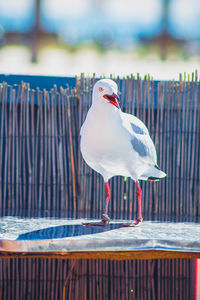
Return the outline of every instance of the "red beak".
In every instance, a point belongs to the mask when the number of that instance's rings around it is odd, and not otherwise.
[[[118,100],[119,100],[118,94],[117,96],[114,92],[112,95],[103,95],[104,98],[108,100],[111,104],[115,106],[119,109],[120,108]]]

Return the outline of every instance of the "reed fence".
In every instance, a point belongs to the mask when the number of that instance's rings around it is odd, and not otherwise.
[[[108,299],[113,300],[120,299],[128,300],[135,299],[154,300],[158,299],[167,300],[186,300],[194,298],[194,260],[180,259],[148,260],[113,261],[109,260],[70,260],[39,258],[12,258],[8,259],[0,259],[0,299],[5,300],[27,300],[32,299],[53,300],[58,299],[63,300],[67,299],[80,300],[85,300],[90,299],[94,300]]]
[[[81,156],[79,131],[92,101],[92,88],[96,79],[82,77],[76,80],[76,87],[66,88],[54,86],[50,91],[32,90],[28,83],[10,86],[3,82],[0,86],[0,215],[10,214],[15,215],[39,216],[44,215],[50,216],[83,217],[100,218],[105,202],[103,181],[100,175],[89,168],[84,162]],[[123,79],[115,78],[119,86],[122,110],[135,115],[145,122],[155,143],[158,155],[158,164],[168,174],[167,178],[157,183],[142,182],[143,196],[143,214],[150,219],[168,218],[172,217],[183,218],[200,217],[200,85],[195,75],[190,82],[182,79],[178,82],[170,81],[155,82],[149,78],[136,78],[132,76]],[[112,193],[109,212],[112,218],[135,219],[137,210],[137,203],[135,195],[135,185],[132,180],[121,177],[116,177],[110,180]]]

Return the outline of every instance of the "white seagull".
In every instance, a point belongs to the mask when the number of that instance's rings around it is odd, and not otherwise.
[[[102,175],[105,183],[106,193],[106,205],[101,222],[85,223],[83,225],[104,225],[109,223],[110,219],[107,214],[110,197],[110,189],[108,180],[114,176],[120,176],[131,177],[136,183],[136,193],[138,201],[138,216],[136,221],[129,226],[138,226],[142,223],[141,202],[142,191],[139,184],[139,180],[159,180],[167,175],[157,166],[157,157],[155,147],[147,129],[143,122],[133,115],[122,112],[118,102],[118,86],[112,79],[103,79],[96,82],[93,89],[92,104],[88,112],[80,131],[81,139],[81,153],[86,163],[94,170]]]

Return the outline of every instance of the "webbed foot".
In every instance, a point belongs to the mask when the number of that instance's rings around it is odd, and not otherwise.
[[[137,227],[141,226],[143,219],[144,218],[139,218],[141,219],[137,219],[135,222],[127,224],[123,224],[122,227]]]
[[[110,221],[110,219],[107,214],[103,214],[102,220],[99,222],[86,222],[82,223],[82,225],[87,226],[103,226],[107,225]]]

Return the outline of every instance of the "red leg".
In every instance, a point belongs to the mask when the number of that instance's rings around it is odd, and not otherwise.
[[[140,185],[138,181],[136,181],[136,193],[138,200],[138,214],[137,221],[133,223],[136,226],[140,225],[142,223],[143,217],[142,219],[141,205],[142,195],[142,191]]]
[[[106,193],[106,204],[104,212],[104,215],[107,215],[108,210],[108,206],[110,198],[111,193],[110,189],[109,184],[108,182],[105,183]]]
[[[106,193],[106,204],[105,209],[104,211],[102,220],[99,222],[93,222],[87,223],[83,223],[83,225],[92,226],[102,226],[108,224],[110,221],[110,219],[107,214],[108,210],[108,206],[110,198],[111,193],[110,189],[109,184],[108,182],[105,183]]]
[[[138,181],[136,181],[136,192],[138,203],[138,214],[137,219],[134,223],[130,224],[123,224],[124,227],[133,227],[140,226],[143,220],[141,210],[141,205],[142,195],[142,191],[140,185]]]

